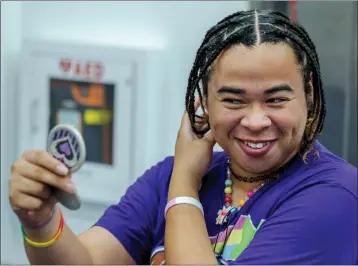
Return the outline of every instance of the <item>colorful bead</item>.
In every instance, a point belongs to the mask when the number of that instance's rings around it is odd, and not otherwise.
[[[230,187],[226,187],[224,191],[226,195],[227,194],[231,194],[232,192],[232,188]]]
[[[222,209],[219,210],[217,214],[218,214],[216,221],[216,224],[221,225],[226,222],[227,217],[226,216],[227,212],[232,209],[239,209],[244,206],[244,205],[248,199],[252,197],[258,189],[262,187],[265,184],[263,184],[259,187],[254,189],[251,191],[247,192],[247,197],[246,195],[245,199],[239,201],[239,206],[238,208],[231,206],[232,202],[232,196],[231,198],[232,190],[232,185],[233,183],[230,177],[231,177],[231,173],[229,167],[227,170],[227,178],[225,181],[225,187],[224,191],[226,195],[224,199],[225,203]]]
[[[225,186],[232,186],[232,180],[228,179],[225,181]]]
[[[239,205],[241,208],[245,203],[247,201],[243,200],[240,200]]]
[[[225,203],[231,203],[232,202],[232,198],[228,196],[226,196],[225,199]]]

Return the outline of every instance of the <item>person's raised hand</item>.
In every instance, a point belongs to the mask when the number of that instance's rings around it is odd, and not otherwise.
[[[186,111],[181,119],[181,126],[178,132],[175,149],[174,166],[173,172],[177,173],[182,176],[177,178],[188,178],[191,180],[181,180],[183,181],[187,181],[195,186],[200,186],[202,178],[206,172],[212,160],[213,148],[216,142],[215,141],[211,131],[208,131],[205,135],[199,136],[193,132],[188,113]],[[196,117],[195,123],[197,128],[204,129],[208,127],[207,120],[199,117]],[[196,112],[200,105],[200,100],[196,100],[195,105],[195,110]]]
[[[52,187],[60,189],[71,193],[75,193],[76,189],[66,166],[54,158],[48,153],[44,151],[35,150],[24,153],[21,158],[12,164],[11,175],[9,182],[9,198],[12,209],[23,223],[30,226],[35,226],[42,223],[50,217],[58,200],[53,195]]]

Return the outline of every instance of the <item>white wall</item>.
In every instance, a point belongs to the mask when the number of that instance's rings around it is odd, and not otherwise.
[[[8,197],[8,181],[10,165],[14,159],[16,138],[14,132],[16,132],[16,108],[15,103],[17,80],[18,74],[17,70],[19,65],[19,54],[21,47],[22,30],[21,25],[21,2],[2,2],[1,5],[1,243],[1,263],[6,262],[7,256],[11,251],[14,257],[15,251],[13,249],[15,240],[12,233],[12,228],[11,224],[15,221],[15,215],[10,211]]]
[[[16,87],[16,78],[21,40],[28,39],[39,41],[56,41],[115,46],[120,45],[160,48],[165,49],[168,55],[168,86],[163,93],[166,103],[158,102],[156,95],[152,94],[148,97],[148,109],[162,106],[164,112],[149,110],[147,111],[159,114],[150,121],[156,128],[153,132],[164,132],[161,145],[156,147],[146,146],[151,153],[138,171],[142,171],[165,156],[173,154],[176,134],[184,106],[184,98],[188,76],[197,48],[209,27],[225,16],[239,10],[244,10],[248,8],[249,3],[245,1],[197,1],[163,2],[159,1],[143,2],[136,1],[130,2],[121,1],[115,2],[76,2],[72,1],[60,2],[6,2],[2,3],[1,18],[2,35],[1,56],[1,104],[1,131],[1,167],[2,189],[7,190],[7,180],[9,176],[9,169],[15,155],[16,143],[16,107],[14,103]],[[6,194],[2,193],[1,239],[3,243],[1,251],[2,263],[8,262],[21,264],[27,262],[22,246],[17,223],[9,208]],[[151,136],[143,135],[143,142],[149,143]]]

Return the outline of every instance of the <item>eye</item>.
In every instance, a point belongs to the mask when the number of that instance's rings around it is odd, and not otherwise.
[[[242,101],[237,99],[225,99],[222,101],[232,104],[237,104],[235,105],[239,104],[242,104]]]
[[[279,104],[285,102],[289,101],[288,100],[287,98],[272,98],[267,100],[268,103]]]

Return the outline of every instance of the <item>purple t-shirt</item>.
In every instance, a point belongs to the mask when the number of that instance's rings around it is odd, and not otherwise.
[[[221,226],[216,224],[217,212],[223,207],[227,156],[226,152],[215,152],[211,165],[203,180],[203,184],[199,194],[204,209],[205,219],[213,250],[219,262],[223,264],[357,264],[357,168],[331,153],[318,141],[315,146],[321,156],[317,161],[311,156],[306,164],[298,156],[280,178],[265,185],[250,198],[242,208],[231,215],[227,225]],[[164,209],[167,202],[168,187],[173,166],[173,157],[168,157],[148,170],[130,187],[117,205],[110,206],[96,224],[108,230],[121,242],[137,264],[162,264],[164,259],[164,232],[165,228]]]

